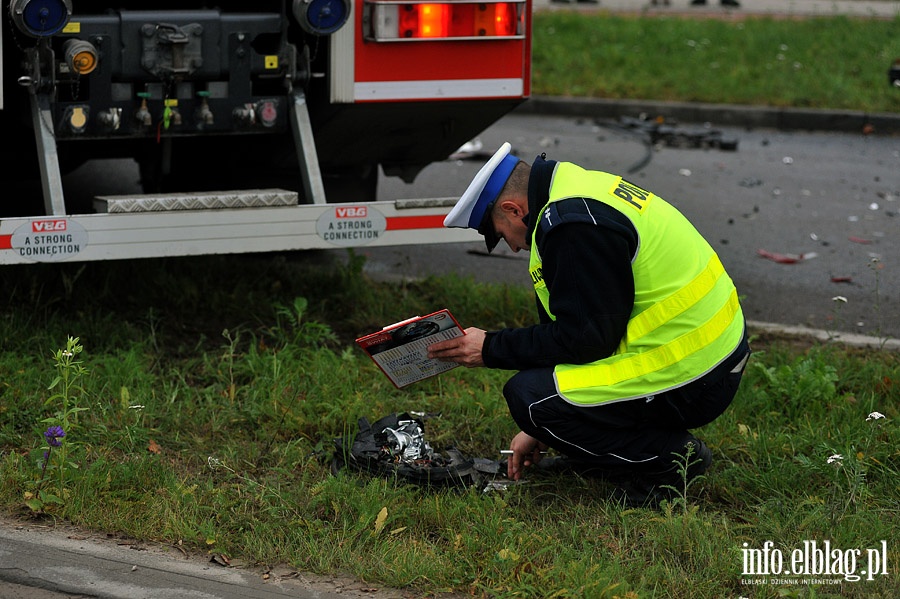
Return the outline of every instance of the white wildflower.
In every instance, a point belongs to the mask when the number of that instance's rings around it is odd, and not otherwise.
[[[846,297],[842,296],[836,296],[832,298],[832,301],[835,302],[848,303],[848,299]]]
[[[870,413],[866,419],[866,421],[871,421],[886,418],[886,416],[879,412],[875,411],[871,413]]]
[[[221,468],[233,473],[236,472],[223,461],[218,458],[212,457],[214,456],[209,456],[207,461],[210,469],[216,471]]]
[[[839,454],[834,454],[827,458],[827,463],[830,464],[837,462],[839,465],[843,459],[843,456]]]

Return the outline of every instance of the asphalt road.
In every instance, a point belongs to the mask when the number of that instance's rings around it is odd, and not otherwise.
[[[900,336],[900,138],[859,133],[796,132],[672,123],[675,139],[698,137],[737,141],[737,149],[675,147],[661,143],[651,149],[635,132],[643,128],[622,130],[623,121],[597,121],[587,118],[513,114],[504,118],[480,136],[484,154],[490,155],[503,141],[510,141],[514,152],[528,162],[543,151],[552,159],[571,161],[590,168],[619,173],[676,205],[713,245],[737,285],[749,320],[888,338]],[[468,244],[363,250],[371,275],[384,277],[419,276],[450,270],[482,280],[528,285],[527,256],[498,250],[488,257],[481,242]],[[482,154],[472,158],[431,165],[412,186],[386,179],[380,192],[384,198],[459,196],[486,158]]]

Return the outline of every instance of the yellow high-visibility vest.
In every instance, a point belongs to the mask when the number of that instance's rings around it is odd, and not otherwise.
[[[605,203],[625,215],[633,224],[639,239],[638,249],[632,261],[635,289],[635,302],[624,337],[614,355],[583,365],[562,364],[555,367],[554,374],[558,392],[567,401],[580,405],[594,405],[649,396],[682,386],[706,374],[727,358],[737,347],[744,337],[744,320],[736,289],[713,249],[686,218],[673,206],[661,198],[613,174],[585,170],[573,163],[557,163],[550,188],[548,206],[553,202],[575,197],[592,199]],[[542,260],[537,248],[536,229],[532,237],[530,268],[537,296],[552,320],[549,292],[542,278]]]

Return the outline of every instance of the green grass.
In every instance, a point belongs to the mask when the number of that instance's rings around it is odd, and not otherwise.
[[[900,59],[900,19],[883,20],[840,17],[793,20],[754,18],[739,20],[702,19],[678,17],[623,16],[564,11],[542,12],[533,15],[533,94],[540,95],[719,103],[879,112],[900,112],[900,90],[889,85],[887,73],[895,59]]]
[[[0,272],[0,339],[0,510],[23,518],[56,519],[203,552],[222,553],[249,564],[280,564],[316,573],[344,573],[427,597],[452,592],[479,597],[892,597],[897,585],[900,530],[900,355],[753,337],[754,355],[736,401],[723,417],[698,432],[716,454],[713,469],[684,496],[660,510],[628,509],[606,499],[610,490],[598,481],[569,475],[531,473],[526,484],[501,491],[421,489],[392,480],[330,469],[333,439],[353,434],[360,416],[372,421],[391,412],[427,411],[426,437],[435,448],[457,447],[467,455],[494,459],[516,431],[500,393],[509,372],[461,368],[398,391],[352,343],[354,337],[384,323],[443,307],[448,301],[463,325],[514,326],[533,322],[533,302],[528,290],[449,277],[401,285],[378,284],[363,276],[359,257],[333,265],[306,254],[7,267]],[[845,550],[874,549],[887,541],[889,576],[840,584],[741,585],[744,549],[761,549],[768,540],[788,557],[808,540]],[[43,433],[50,424],[63,424],[67,434],[45,463]],[[876,410],[886,417],[866,420]]]

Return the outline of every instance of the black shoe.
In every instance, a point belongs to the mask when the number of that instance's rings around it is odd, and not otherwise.
[[[692,0],[691,3],[691,5],[696,6],[702,5],[706,5],[706,0]]]
[[[741,6],[738,0],[721,0],[720,4],[723,6],[734,7],[736,8]]]
[[[682,495],[686,485],[707,471],[712,461],[712,454],[708,447],[699,439],[693,438],[685,444],[683,456],[673,457],[675,462],[672,467],[664,471],[652,473],[637,473],[627,482],[620,484],[613,498],[624,501],[628,507],[658,507],[663,500],[671,500]],[[686,462],[688,468],[683,472]]]

